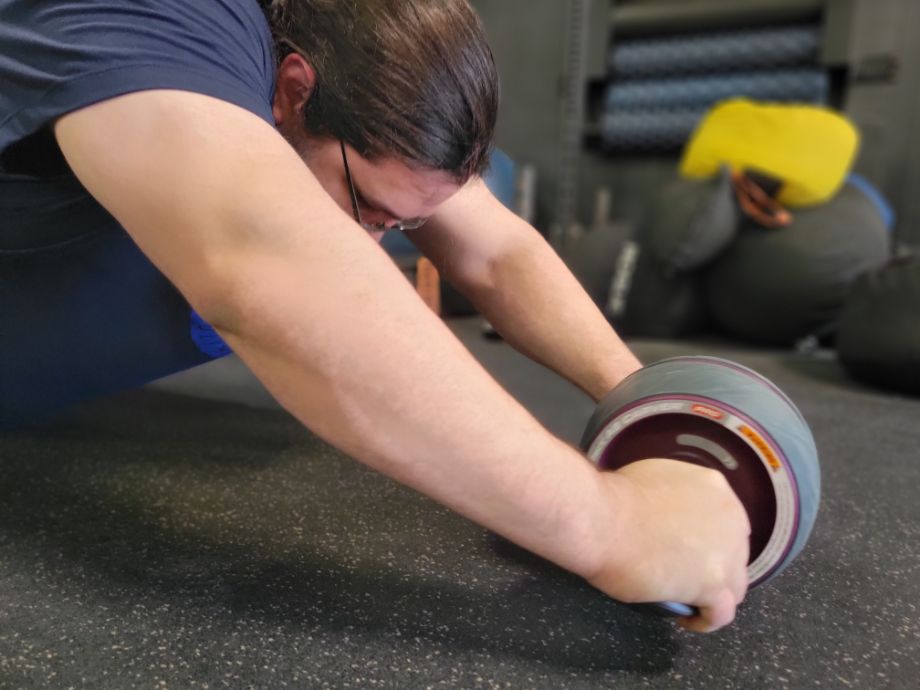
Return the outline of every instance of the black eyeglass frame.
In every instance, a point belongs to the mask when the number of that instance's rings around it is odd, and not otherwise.
[[[424,226],[428,219],[426,218],[420,218],[404,220],[400,220],[391,225],[387,225],[382,223],[370,224],[363,222],[360,212],[356,189],[351,173],[344,141],[340,139],[340,144],[343,160],[344,169],[347,182],[349,187],[351,204],[355,221],[364,228],[369,231],[376,232],[397,231],[399,232],[416,230]]]

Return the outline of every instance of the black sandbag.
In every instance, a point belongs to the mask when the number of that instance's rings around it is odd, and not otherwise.
[[[723,167],[721,173],[713,180],[693,180],[677,178],[666,185],[656,199],[643,226],[642,243],[646,245],[668,275],[699,269],[712,261],[731,244],[737,235],[742,217],[735,201],[731,173],[727,167]]]
[[[440,284],[441,304],[441,314],[445,317],[453,317],[472,316],[478,314],[477,310],[470,300],[458,290],[450,283],[442,279]]]
[[[700,332],[708,325],[708,320],[701,276],[695,273],[670,275],[648,250],[635,241],[629,241],[624,245],[616,264],[605,312],[621,336],[671,338],[684,337]]]
[[[629,225],[618,223],[611,223],[589,231],[560,253],[561,257],[595,303],[602,308],[606,303],[617,259],[624,244],[635,233]]]
[[[706,290],[708,307],[716,323],[730,334],[764,344],[791,345],[806,337],[833,329],[838,321],[845,300],[858,276],[885,263],[890,254],[890,236],[877,206],[857,187],[847,184],[830,203],[796,211],[793,225],[784,228],[766,229],[748,221],[735,241],[707,271]]]
[[[920,396],[920,253],[896,259],[883,267],[868,273],[858,280],[844,306],[837,335],[837,349],[840,362],[854,378],[869,384]]]

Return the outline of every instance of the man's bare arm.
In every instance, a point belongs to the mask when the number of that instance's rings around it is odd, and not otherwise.
[[[474,180],[440,209],[430,226],[408,233],[413,242],[431,259],[448,280],[466,294],[510,344],[523,353],[549,367],[598,400],[641,365],[616,334],[606,319],[558,256],[538,232],[503,206],[480,180]]]
[[[592,546],[600,527],[590,508],[599,504],[597,472],[574,450],[551,435],[491,379],[448,330],[424,305],[379,247],[325,193],[296,154],[273,128],[245,111],[206,97],[178,92],[146,92],[113,100],[62,118],[55,130],[67,159],[85,186],[116,216],[147,255],[215,327],[283,405],[319,435],[356,458],[569,569],[585,575],[596,568]]]
[[[62,150],[82,183],[123,225],[147,255],[217,329],[283,405],[319,435],[357,459],[587,579],[608,594],[626,600],[674,599],[701,606],[704,616],[684,624],[703,631],[729,623],[744,589],[747,538],[743,509],[720,473],[680,463],[657,461],[634,463],[628,472],[598,473],[581,454],[551,435],[494,382],[418,297],[377,244],[333,203],[287,143],[271,126],[237,107],[192,93],[144,92],[108,101],[62,118],[55,127]],[[701,514],[700,503],[713,507]]]

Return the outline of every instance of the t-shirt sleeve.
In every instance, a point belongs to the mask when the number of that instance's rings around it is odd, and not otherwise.
[[[0,0],[0,150],[35,132],[61,115],[125,93],[154,89],[175,89],[200,93],[235,104],[273,124],[271,108],[274,79],[274,65],[269,28],[257,0]]]

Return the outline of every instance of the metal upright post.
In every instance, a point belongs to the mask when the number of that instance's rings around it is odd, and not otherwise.
[[[585,110],[587,75],[588,44],[592,0],[569,0],[566,27],[566,46],[561,99],[561,129],[556,216],[555,222],[550,232],[550,242],[558,250],[562,250],[570,237],[578,235],[582,230],[578,220],[579,174],[580,156],[585,124]]]

